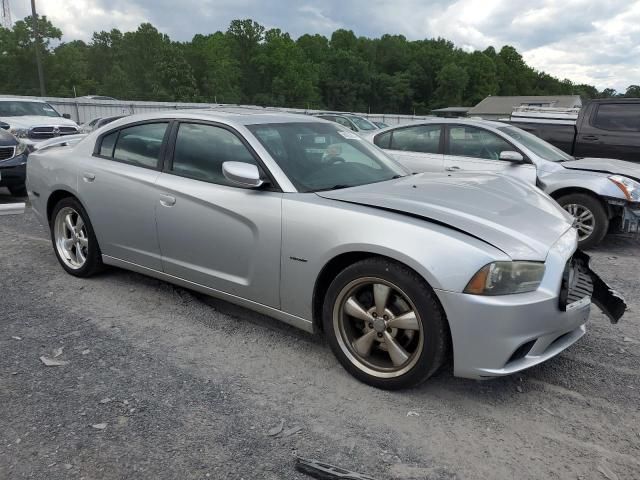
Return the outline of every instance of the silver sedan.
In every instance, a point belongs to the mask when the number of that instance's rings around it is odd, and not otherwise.
[[[62,267],[73,276],[87,277],[110,265],[136,271],[248,307],[308,331],[323,331],[341,364],[358,379],[381,388],[403,388],[427,379],[451,356],[455,375],[472,378],[506,375],[545,361],[576,342],[584,334],[592,299],[616,322],[626,307],[588,267],[588,257],[577,249],[577,234],[570,216],[545,194],[523,182],[496,175],[411,175],[372,144],[337,124],[311,117],[280,114],[237,114],[214,111],[187,111],[141,115],[119,120],[72,145],[35,152],[28,161],[28,190],[35,214],[50,228],[54,251]]]
[[[640,165],[620,160],[593,158],[576,159],[530,133],[508,124],[491,121],[456,118],[452,119],[436,119],[398,126],[363,134],[366,139],[384,149],[398,161],[413,172],[447,172],[451,175],[461,172],[492,172],[512,176],[539,187],[551,196],[575,218],[581,248],[589,248],[598,244],[610,230],[640,231]]]

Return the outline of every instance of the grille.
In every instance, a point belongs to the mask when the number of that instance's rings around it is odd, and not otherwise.
[[[560,309],[564,311],[571,309],[571,305],[587,297],[591,297],[593,292],[593,282],[590,274],[588,268],[581,259],[573,259],[567,263],[563,274],[562,285],[560,295]]]
[[[4,146],[0,146],[0,160],[3,160],[8,159],[13,157],[15,153],[15,146],[9,146],[11,147]]]
[[[43,127],[34,127],[30,129],[29,134],[29,138],[36,140],[41,139],[47,139],[56,137],[60,136],[77,134],[79,130],[75,127],[69,126],[62,126],[58,127],[50,126],[45,126]]]

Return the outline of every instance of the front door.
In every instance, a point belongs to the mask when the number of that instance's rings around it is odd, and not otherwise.
[[[222,172],[222,164],[227,161],[257,163],[253,155],[235,133],[224,127],[212,124],[183,122],[179,124],[175,136],[175,144],[172,161],[156,182],[160,193],[156,199],[156,214],[158,234],[165,273],[224,292],[277,308],[279,303],[282,193],[266,189],[256,190],[241,188],[226,180]]]
[[[529,162],[525,163],[516,163],[499,159],[502,151],[518,151],[514,146],[494,133],[482,128],[465,125],[450,125],[448,129],[448,140],[445,148],[444,165],[447,172],[466,172],[500,173],[518,178],[535,186],[537,173],[535,165]]]

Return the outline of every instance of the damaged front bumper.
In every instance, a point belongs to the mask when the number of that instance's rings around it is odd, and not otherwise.
[[[617,323],[624,314],[627,308],[624,298],[617,292],[609,287],[590,267],[590,256],[582,251],[577,250],[567,265],[563,274],[561,290],[559,300],[561,311],[569,311],[586,298],[591,298],[591,302],[600,308],[613,324]]]
[[[640,204],[637,203],[633,204],[629,204],[623,208],[623,212],[621,224],[621,228],[623,232],[628,233],[635,233],[636,235],[640,234]]]

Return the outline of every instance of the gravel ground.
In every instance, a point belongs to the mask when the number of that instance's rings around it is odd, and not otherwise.
[[[547,363],[511,377],[482,382],[454,378],[445,370],[419,388],[401,392],[378,391],[355,381],[339,365],[323,340],[249,311],[141,275],[114,269],[87,281],[66,275],[55,259],[47,234],[28,209],[25,215],[0,218],[0,479],[122,479],[127,478],[172,479],[308,479],[293,470],[294,454],[321,459],[381,479],[640,479],[640,341],[639,240],[621,236],[610,237],[594,254],[596,271],[626,296],[631,309],[619,325],[611,325],[594,306],[587,335],[572,348]],[[55,355],[66,365],[46,367],[38,357]],[[268,432],[284,421],[283,432],[271,437]]]

